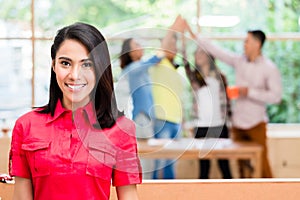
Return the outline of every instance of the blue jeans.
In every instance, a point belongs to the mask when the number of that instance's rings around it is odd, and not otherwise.
[[[170,122],[162,120],[156,119],[154,125],[154,131],[155,133],[154,138],[169,138],[174,139],[179,137],[180,129],[181,128],[180,124]],[[155,167],[154,169],[152,178],[157,180],[160,176],[159,177],[159,173],[162,169],[162,178],[165,179],[173,179],[175,178],[175,174],[174,165],[175,160],[155,160]]]

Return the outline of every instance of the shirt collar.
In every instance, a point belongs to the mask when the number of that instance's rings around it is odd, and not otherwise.
[[[75,111],[75,116],[86,116],[88,120],[89,120],[91,124],[93,124],[97,123],[97,119],[96,114],[94,108],[94,104],[92,101],[83,107],[79,108]],[[61,102],[59,99],[56,105],[55,110],[55,111],[53,116],[49,115],[47,122],[48,123],[50,123],[54,121],[60,117],[63,113],[67,112],[71,112],[71,110],[69,110],[63,107]],[[85,113],[84,115],[82,114]]]
[[[94,104],[91,100],[88,104],[83,107],[77,109],[75,112],[74,116],[78,116],[80,119],[82,116],[87,118],[89,120],[90,124],[94,124],[98,123]]]
[[[258,56],[257,56],[254,61],[250,61],[247,56],[245,56],[248,62],[255,63],[261,62],[263,59],[264,58],[262,54]]]
[[[55,110],[55,111],[53,116],[49,115],[47,122],[48,123],[50,123],[54,121],[62,115],[63,113],[69,111],[63,107],[60,100],[59,99],[56,105]]]
[[[161,65],[165,67],[171,68],[172,69],[176,69],[176,67],[174,65],[169,59],[165,58],[161,60],[160,65]]]
[[[261,62],[263,59],[264,58],[263,55],[259,55],[254,61],[255,62]]]

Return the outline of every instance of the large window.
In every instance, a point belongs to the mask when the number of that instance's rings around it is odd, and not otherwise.
[[[52,38],[60,27],[78,21],[88,22],[98,27],[108,39],[113,60],[115,75],[119,70],[117,56],[119,52],[124,32],[128,31],[134,35],[134,30],[141,32],[147,32],[147,28],[167,28],[179,13],[189,21],[194,31],[211,38],[221,45],[232,50],[242,52],[242,42],[247,29],[258,28],[262,29],[267,33],[269,40],[264,48],[264,53],[270,57],[278,66],[282,74],[284,87],[284,94],[282,104],[268,107],[271,122],[284,123],[299,123],[300,93],[299,89],[300,77],[300,48],[299,44],[300,38],[300,3],[296,0],[267,0],[263,1],[259,0],[246,1],[234,0],[225,1],[209,0],[189,0],[185,1],[173,0],[169,1],[161,0],[129,1],[107,0],[98,1],[90,0],[81,1],[61,0],[28,0],[22,1],[14,0],[8,1],[0,0],[1,5],[0,12],[0,56],[1,60],[0,73],[0,118],[14,119],[22,113],[34,106],[44,105],[48,99],[48,89],[51,63],[50,54],[50,47]],[[234,82],[231,68],[221,63],[217,63],[229,78],[230,82]],[[156,45],[162,35],[156,34],[143,40],[148,44],[153,41]],[[187,48],[191,60],[194,46],[190,44]]]

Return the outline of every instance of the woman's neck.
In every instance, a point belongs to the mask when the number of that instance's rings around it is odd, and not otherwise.
[[[71,102],[73,103],[67,103],[63,101],[62,102],[62,106],[66,109],[73,111],[77,110],[78,108],[86,106],[89,102],[88,100],[88,102],[84,102],[83,104],[83,102],[77,103]]]
[[[207,63],[206,65],[202,65],[201,67],[201,71],[204,77],[210,76],[209,75],[210,71],[210,67]]]

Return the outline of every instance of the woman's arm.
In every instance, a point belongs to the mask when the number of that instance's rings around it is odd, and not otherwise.
[[[162,40],[161,45],[161,49],[168,52],[169,51],[174,53],[177,51],[176,38],[176,33],[183,33],[186,26],[186,21],[179,15],[178,15],[173,23],[168,29],[166,34]]]
[[[30,179],[18,177],[15,177],[15,181],[14,190],[13,200],[33,200],[33,196],[32,183]]]
[[[119,200],[138,200],[137,188],[135,184],[131,185],[121,186],[116,187],[117,195]]]
[[[238,59],[240,56],[240,55],[231,51],[227,50],[224,49],[214,44],[208,39],[204,38],[200,36],[197,37],[197,35],[193,33],[192,29],[191,28],[187,22],[185,20],[185,26],[186,30],[190,33],[192,39],[197,40],[199,46],[215,57],[229,65],[233,67],[235,67],[238,62],[239,62]]]

